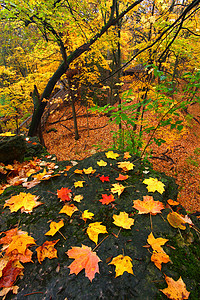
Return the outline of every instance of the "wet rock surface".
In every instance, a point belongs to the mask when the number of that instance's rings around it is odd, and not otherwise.
[[[103,194],[109,194],[113,184],[119,181],[115,180],[122,171],[118,166],[117,162],[124,161],[123,154],[119,152],[120,156],[116,160],[106,158],[105,152],[100,152],[80,162],[63,175],[48,179],[28,190],[19,186],[14,189],[9,188],[2,194],[0,202],[0,217],[1,231],[9,230],[18,224],[21,230],[26,231],[35,239],[37,245],[30,248],[33,252],[33,263],[24,264],[24,276],[15,283],[20,287],[17,295],[8,294],[8,299],[78,299],[90,300],[101,299],[168,299],[160,290],[168,287],[164,278],[164,274],[176,280],[181,276],[186,285],[187,289],[191,293],[189,299],[198,299],[200,291],[199,281],[200,283],[199,273],[200,261],[199,222],[195,217],[191,217],[195,227],[191,228],[186,223],[186,230],[180,230],[171,226],[167,220],[167,216],[171,210],[167,205],[167,199],[177,200],[177,187],[173,178],[168,177],[162,173],[155,172],[135,156],[127,159],[135,165],[133,169],[125,173],[129,175],[128,180],[118,182],[126,187],[121,195],[114,194],[115,201],[111,204],[105,206],[99,201]],[[108,234],[100,234],[98,239],[99,245],[95,251],[100,259],[99,270],[92,282],[85,276],[85,269],[77,275],[70,273],[69,265],[74,261],[68,257],[66,253],[72,247],[79,247],[83,244],[94,249],[96,245],[89,238],[86,232],[88,225],[93,222],[100,222],[107,227]],[[3,208],[6,199],[21,191],[40,196],[41,205],[33,209],[32,213],[28,214],[19,212],[11,213],[9,208]],[[148,236],[152,231],[155,237],[167,238],[168,242],[163,247],[164,251],[169,255],[171,262],[162,265],[161,272],[151,260],[152,249],[145,247]],[[161,214],[153,215],[145,214],[141,215],[133,206],[133,200],[142,200],[145,195],[153,196],[154,200],[162,202],[165,206]],[[115,265],[108,265],[112,258],[121,254],[131,256],[134,276],[126,272],[121,276],[115,277]],[[59,213],[64,204],[57,198],[57,190],[66,187],[72,190],[72,203],[79,209],[70,217]],[[43,244],[46,240],[50,241],[60,239],[55,246],[58,252],[58,258],[51,259],[47,258],[39,265],[35,249]],[[121,212],[127,212],[135,221],[131,229],[122,229],[118,236],[119,228],[113,224],[113,214],[117,215]],[[148,192],[147,187],[143,182],[144,178],[156,178],[165,185],[164,194]],[[53,237],[44,235],[49,229],[50,221],[57,221],[64,220],[64,226],[60,230],[66,240],[57,232]],[[85,209],[95,214],[93,219],[85,221],[80,217]],[[94,174],[74,174],[75,169],[83,170],[90,167],[96,170]],[[75,195],[84,195],[80,203],[73,201]],[[74,188],[74,182],[84,181],[83,187]],[[186,214],[184,209],[179,205],[174,208],[179,213]],[[103,175],[109,177],[110,182],[103,182],[98,178]],[[107,162],[107,167],[101,167],[96,163],[101,160]],[[59,162],[60,168],[70,164],[68,162]]]

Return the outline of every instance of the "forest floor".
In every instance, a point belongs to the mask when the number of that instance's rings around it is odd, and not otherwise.
[[[200,109],[199,104],[194,104],[189,107],[188,111],[194,118],[187,122],[182,135],[178,134],[170,138],[170,133],[167,129],[165,132],[167,142],[159,146],[151,146],[152,150],[152,158],[149,159],[152,164],[154,169],[161,172],[164,172],[168,175],[174,177],[179,187],[178,201],[183,205],[188,212],[192,213],[197,211],[200,212],[200,172],[199,168],[200,162],[200,123],[198,123],[198,117],[200,117]],[[102,151],[107,149],[113,145],[113,131],[117,131],[117,125],[109,123],[109,118],[104,115],[96,114],[90,115],[87,119],[85,107],[77,105],[76,109],[78,117],[78,125],[80,138],[76,141],[74,138],[73,123],[73,119],[51,124],[58,120],[66,108],[61,109],[55,112],[49,117],[47,125],[43,133],[46,147],[51,154],[55,154],[58,160],[81,160],[92,155],[98,151]],[[69,107],[68,116],[72,108]]]

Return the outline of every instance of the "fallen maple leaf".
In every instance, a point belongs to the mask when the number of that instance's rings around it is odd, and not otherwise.
[[[119,174],[119,175],[116,179],[116,180],[121,181],[128,179],[129,177],[130,176],[126,175]]]
[[[53,221],[50,223],[50,230],[46,233],[44,234],[47,235],[51,235],[51,236],[55,235],[55,234],[60,228],[64,226],[64,223],[62,219],[61,221],[60,221],[57,223]]]
[[[125,271],[131,274],[133,274],[133,270],[132,267],[133,267],[132,263],[132,259],[128,256],[118,255],[117,257],[113,258],[111,262],[108,264],[114,264],[116,268],[116,276],[114,277],[117,277],[123,274]]]
[[[109,182],[110,180],[109,181],[109,176],[105,176],[103,175],[100,177],[98,178],[103,182]]]
[[[154,262],[155,265],[160,271],[162,266],[161,265],[162,263],[166,263],[170,262],[170,259],[168,255],[163,251],[159,252],[155,251],[153,251],[153,253],[151,257],[151,261]]]
[[[100,273],[99,272],[98,262],[102,261],[99,258],[96,254],[96,252],[93,252],[90,247],[88,247],[84,245],[83,244],[81,249],[81,247],[71,247],[73,248],[67,251],[67,255],[71,258],[75,259],[69,266],[70,270],[70,274],[76,273],[75,274],[77,275],[81,270],[85,269],[85,276],[88,277],[91,282],[94,278],[96,273]]]
[[[114,193],[118,193],[118,195],[119,197],[124,190],[125,188],[122,184],[116,183],[118,184],[112,184],[113,188],[111,188],[111,192]]]
[[[179,228],[183,230],[187,229],[185,228],[187,227],[183,224],[188,223],[184,221],[186,220],[179,214],[175,212],[172,212],[167,215],[167,219],[170,225],[175,228]]]
[[[5,234],[5,236],[0,239],[0,244],[5,244],[3,245],[10,244],[12,240],[13,235],[14,236],[17,235],[18,228],[17,227],[4,232],[1,232],[0,235],[3,234]]]
[[[11,287],[16,280],[17,277],[21,274],[23,274],[22,271],[24,267],[18,262],[16,261],[9,261],[5,267],[3,268],[2,272],[2,276],[0,279],[0,288],[6,288]]]
[[[165,186],[161,181],[157,181],[159,180],[155,178],[148,178],[150,179],[146,179],[142,182],[146,184],[147,184],[147,188],[148,192],[153,192],[158,191],[161,195],[164,191],[164,186]]]
[[[82,195],[76,195],[75,197],[74,195],[73,201],[80,202],[82,202],[80,201],[84,198],[83,197]]]
[[[125,152],[124,155],[124,159],[126,159],[131,158],[131,154],[130,156],[129,152]]]
[[[36,248],[38,261],[41,265],[41,263],[46,257],[50,258],[48,259],[57,258],[57,251],[54,247],[54,246],[59,240],[60,239],[52,241],[47,241],[42,244],[44,245],[37,247],[39,248]]]
[[[114,222],[113,223],[117,226],[121,227],[125,229],[131,229],[131,227],[134,223],[134,219],[128,217],[128,214],[125,212],[120,212],[120,214],[118,215],[113,215]]]
[[[14,250],[9,253],[8,256],[10,260],[15,261],[17,260],[23,263],[32,262],[33,262],[32,260],[32,256],[33,252],[27,248],[28,249],[26,249],[24,254],[19,253],[17,249]]]
[[[96,172],[96,170],[91,167],[87,168],[89,169],[83,169],[83,172],[86,174],[92,174]]]
[[[75,188],[79,187],[83,187],[83,183],[86,181],[76,181],[78,182],[74,182],[74,184]]]
[[[2,271],[4,268],[4,266],[5,268],[9,260],[9,257],[6,255],[5,255],[1,257],[0,260],[0,277],[2,277]]]
[[[124,162],[118,162],[118,167],[123,169],[124,172],[126,172],[133,169],[134,165],[134,164],[128,161]]]
[[[93,213],[88,211],[89,210],[84,210],[84,212],[82,214],[82,219],[86,222],[87,219],[92,219],[94,215]]]
[[[139,214],[144,214],[151,213],[149,214],[154,215],[158,213],[161,213],[161,210],[165,208],[164,207],[163,203],[158,201],[154,201],[152,196],[143,196],[143,201],[139,200],[133,200],[134,205],[133,207],[138,210],[139,210]]]
[[[35,241],[33,237],[29,236],[28,237],[28,233],[24,233],[12,237],[12,241],[9,245],[6,250],[6,255],[9,255],[9,253],[16,249],[20,254],[25,255],[25,252],[28,246],[36,244],[35,243]]]
[[[62,187],[60,190],[57,190],[57,194],[58,198],[59,198],[63,201],[70,201],[72,196],[71,191],[72,193],[71,189],[65,188]]]
[[[103,167],[106,166],[107,166],[107,162],[106,162],[102,160],[98,161],[97,162],[98,165]]]
[[[83,174],[83,170],[76,169],[74,172],[74,173],[79,174]]]
[[[17,135],[10,132],[4,132],[6,133],[1,133],[0,136],[14,136]]]
[[[71,217],[74,212],[79,210],[78,209],[74,204],[65,204],[62,209],[61,209],[59,213],[64,213]]]
[[[175,201],[171,199],[168,199],[167,201],[169,205],[175,206],[180,204],[178,203],[180,202]]]
[[[108,158],[115,159],[120,156],[118,153],[114,153],[113,151],[109,151],[105,153],[106,157]]]
[[[152,249],[157,251],[160,252],[158,251],[163,251],[162,247],[161,246],[165,244],[168,240],[169,239],[160,238],[156,238],[154,237],[152,232],[151,232],[148,237],[147,242],[151,245]]]
[[[106,226],[100,224],[103,222],[96,222],[94,223],[90,223],[88,228],[87,229],[87,233],[90,239],[93,241],[97,244],[98,240],[98,235],[101,233],[107,233]]]
[[[37,179],[39,181],[43,179],[46,174],[47,174],[46,169],[44,169],[43,172],[41,172],[35,175],[33,175],[33,178]]]
[[[1,299],[4,300],[6,295],[11,291],[14,293],[12,294],[17,294],[18,292],[19,287],[17,286],[10,286],[12,287],[4,288],[0,291],[0,296],[4,298]]]
[[[187,299],[189,298],[190,292],[189,293],[186,289],[186,286],[181,277],[176,281],[175,281],[171,278],[165,275],[165,279],[168,286],[168,287],[162,290],[161,288],[160,291],[162,292],[170,299],[176,300]]]
[[[4,207],[9,206],[11,213],[14,212],[19,211],[17,210],[21,209],[21,212],[29,213],[32,212],[33,208],[34,208],[44,203],[39,202],[35,201],[40,197],[29,193],[25,193],[21,192],[19,195],[13,196],[9,199],[5,201]]]
[[[112,195],[102,194],[102,199],[99,200],[101,203],[107,205],[112,202],[115,201],[114,196],[111,194]]]

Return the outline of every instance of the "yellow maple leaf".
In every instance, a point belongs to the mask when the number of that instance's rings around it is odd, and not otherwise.
[[[111,262],[108,264],[114,264],[116,268],[115,270],[116,272],[116,276],[114,277],[117,277],[123,274],[125,271],[131,274],[133,274],[133,270],[132,259],[128,256],[118,255],[117,257],[113,258]]]
[[[124,162],[118,162],[118,167],[124,169],[122,170],[126,172],[133,169],[134,165],[134,164],[128,161]]]
[[[83,183],[86,181],[76,181],[78,182],[74,182],[74,184],[75,188],[79,187],[83,187]]]
[[[169,239],[160,238],[156,238],[154,237],[152,232],[151,232],[148,237],[147,242],[151,245],[152,249],[157,251],[160,252],[158,251],[163,251],[162,247],[161,246],[165,244],[168,240]]]
[[[25,212],[28,213],[32,212],[33,208],[43,204],[43,203],[35,201],[40,197],[29,193],[25,193],[21,192],[19,195],[13,196],[9,199],[5,201],[4,207],[9,206],[11,213],[14,212],[19,211],[17,210],[21,209],[21,212]]]
[[[92,219],[94,215],[93,213],[88,211],[89,210],[84,210],[84,212],[82,214],[82,218],[85,222],[87,219]]]
[[[87,233],[90,239],[93,241],[97,244],[98,240],[98,235],[101,233],[107,233],[106,226],[100,224],[103,222],[96,222],[94,223],[90,223],[88,228],[87,229]]]
[[[83,172],[86,174],[92,174],[96,172],[96,170],[91,167],[90,167],[86,169],[84,167]]]
[[[161,194],[163,193],[165,189],[164,188],[165,185],[160,181],[157,180],[159,179],[153,178],[148,178],[150,179],[146,179],[142,182],[145,184],[147,184],[147,188],[148,192],[153,192],[157,191]]]
[[[168,287],[164,289],[160,289],[160,291],[164,293],[168,298],[176,300],[184,299],[188,299],[190,294],[191,293],[186,290],[186,286],[181,277],[176,281],[175,281],[171,278],[165,275],[165,280],[168,286]]]
[[[74,172],[74,173],[79,174],[83,174],[83,170],[76,169]]]
[[[123,227],[125,229],[131,229],[131,227],[134,223],[134,219],[128,217],[128,214],[125,212],[120,212],[120,214],[118,215],[113,215],[114,222],[113,222],[116,226]]]
[[[42,180],[45,175],[47,175],[46,169],[44,169],[43,172],[41,172],[35,175],[32,176],[39,181]]]
[[[61,221],[60,221],[57,223],[53,221],[50,223],[50,230],[46,233],[44,234],[47,235],[51,235],[51,236],[55,235],[55,234],[60,228],[64,226],[64,223],[62,219]]]
[[[106,162],[102,160],[98,161],[97,162],[98,165],[104,167],[102,166],[107,166],[107,162]]]
[[[84,198],[83,197],[82,195],[76,195],[75,197],[74,195],[73,201],[80,202],[82,202],[80,201]]]
[[[125,188],[122,184],[116,183],[118,184],[112,184],[113,188],[111,188],[111,192],[114,193],[118,193],[118,195],[119,197],[124,190]]]
[[[26,233],[22,234],[16,235],[12,237],[12,242],[11,242],[6,250],[6,253],[7,255],[14,250],[17,250],[19,254],[25,255],[25,252],[28,246],[36,244],[34,238],[33,238],[30,236],[28,236],[28,233]]]
[[[78,209],[74,204],[65,204],[62,209],[61,209],[59,213],[64,213],[71,217],[74,212],[79,210]]]
[[[181,215],[175,212],[171,212],[167,215],[167,219],[171,226],[175,228],[179,228],[183,230],[187,229],[186,228],[185,223],[187,223]]]
[[[120,156],[118,153],[114,153],[113,151],[109,151],[105,153],[106,157],[109,158],[115,159]]]

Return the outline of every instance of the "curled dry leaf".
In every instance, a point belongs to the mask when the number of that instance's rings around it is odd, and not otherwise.
[[[2,276],[0,279],[0,288],[7,288],[12,287],[14,282],[15,282],[17,277],[21,274],[23,274],[22,270],[23,270],[24,267],[17,261],[9,261],[5,267],[3,268],[2,272]]]
[[[119,174],[119,175],[116,179],[116,180],[121,181],[128,179],[129,177],[130,176],[126,175]]]
[[[57,251],[54,247],[55,245],[59,240],[60,239],[52,241],[47,241],[42,244],[44,245],[37,247],[39,248],[36,248],[38,261],[41,265],[41,263],[46,257],[50,258],[48,259],[57,258]]]
[[[84,198],[83,197],[82,195],[76,195],[75,197],[74,195],[73,201],[80,202],[82,202],[80,201]]]
[[[186,228],[186,226],[184,225],[186,222],[184,218],[179,214],[175,212],[172,212],[167,215],[167,219],[170,225],[175,228],[179,228],[183,230],[187,229]]]

